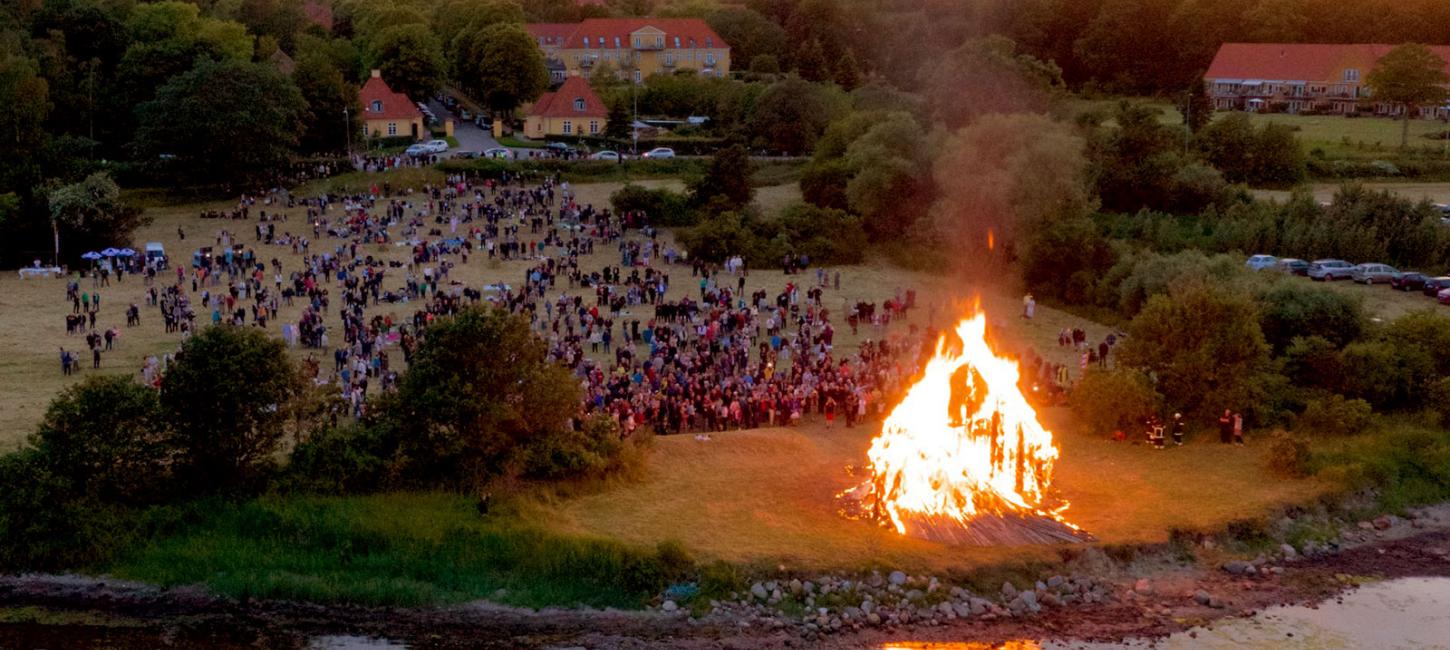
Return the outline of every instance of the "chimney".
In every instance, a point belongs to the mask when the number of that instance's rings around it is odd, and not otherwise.
[[[379,69],[372,69],[371,72],[371,77],[374,78],[379,78],[381,77],[381,73]]]

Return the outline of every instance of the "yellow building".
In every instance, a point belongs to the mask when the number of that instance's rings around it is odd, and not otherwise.
[[[607,121],[607,108],[599,97],[593,91],[588,81],[582,77],[574,76],[567,79],[557,91],[543,94],[531,107],[525,119],[524,136],[535,139],[542,139],[549,135],[560,136],[603,137]]]
[[[686,70],[723,78],[730,72],[730,46],[702,20],[695,18],[592,18],[576,24],[530,24],[526,28],[537,41],[550,65],[551,73],[557,81],[570,76],[590,77],[593,70],[603,66],[637,82],[652,75]]]
[[[417,140],[427,135],[422,114],[413,101],[404,95],[394,91],[382,80],[379,70],[373,70],[370,77],[359,91],[359,102],[363,108],[362,121],[366,137],[377,138],[408,137]]]

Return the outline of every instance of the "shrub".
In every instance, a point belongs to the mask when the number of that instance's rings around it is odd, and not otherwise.
[[[1373,419],[1373,411],[1371,405],[1363,399],[1347,399],[1340,395],[1334,394],[1325,397],[1309,400],[1304,411],[1297,419],[1294,427],[1296,431],[1308,434],[1333,435],[1347,435],[1360,433],[1369,427]]]
[[[619,426],[611,417],[597,415],[585,419],[582,426],[562,428],[548,433],[532,443],[523,458],[523,473],[527,476],[546,479],[556,479],[564,477],[595,477],[603,475],[615,467],[622,455],[625,444]]]
[[[313,433],[292,451],[283,486],[289,490],[327,494],[364,494],[381,489],[387,482],[388,472],[397,447],[396,441],[382,425],[343,424],[339,426],[323,428]]]
[[[1293,478],[1301,478],[1309,475],[1311,454],[1307,443],[1303,438],[1294,436],[1284,431],[1275,431],[1270,437],[1267,456],[1267,460],[1270,470],[1282,476]]]
[[[293,398],[301,392],[303,383],[281,340],[267,335],[261,329],[214,325],[186,340],[163,378],[160,398],[167,420],[173,425],[181,455],[179,474],[193,489],[204,492],[260,490],[286,428]]]
[[[1102,370],[1093,369],[1087,372],[1074,389],[1071,396],[1071,406],[1075,415],[1096,434],[1103,434],[1138,425],[1141,420],[1155,409],[1158,398],[1148,377],[1139,371],[1126,369]]]
[[[52,472],[47,461],[34,449],[0,457],[0,570],[8,572],[38,570],[50,571],[88,566],[103,560],[125,545],[135,529],[124,508],[76,497],[75,488],[62,476]]]
[[[1282,350],[1296,337],[1320,337],[1340,347],[1359,338],[1365,330],[1367,320],[1361,302],[1357,297],[1327,288],[1296,283],[1279,283],[1260,297],[1260,323],[1267,341],[1277,350]]]
[[[65,390],[52,401],[31,442],[50,472],[63,479],[78,495],[112,503],[136,503],[156,501],[174,494],[171,471],[178,449],[163,416],[156,391],[140,385],[127,376],[90,376]]]
[[[635,212],[643,212],[654,226],[687,226],[695,224],[698,220],[698,214],[689,208],[687,199],[683,194],[664,188],[648,189],[638,185],[628,184],[613,193],[609,199],[616,213]]]

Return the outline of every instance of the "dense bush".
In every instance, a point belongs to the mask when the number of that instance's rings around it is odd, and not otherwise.
[[[1197,282],[1177,286],[1165,294],[1153,295],[1128,327],[1128,340],[1119,348],[1118,359],[1124,367],[1139,369],[1155,378],[1157,388],[1169,406],[1195,417],[1208,418],[1228,407],[1237,410],[1264,403],[1262,376],[1269,370],[1269,348],[1259,327],[1257,311],[1253,301],[1242,292]]]
[[[125,375],[93,375],[65,390],[52,401],[30,442],[38,459],[77,496],[112,503],[145,503],[167,498],[174,488],[171,472],[173,463],[179,460],[179,450],[164,417],[156,391],[141,385]]]
[[[1129,369],[1101,370],[1092,369],[1086,372],[1071,394],[1071,407],[1078,420],[1091,429],[1094,433],[1105,434],[1120,430],[1135,431],[1145,417],[1154,412],[1159,398],[1153,388],[1151,380],[1141,372]]]
[[[1225,179],[1233,183],[1282,186],[1297,184],[1305,175],[1307,158],[1291,130],[1286,126],[1268,123],[1256,128],[1246,113],[1233,113],[1210,122],[1195,135],[1195,143],[1207,161],[1223,173]]]
[[[385,488],[389,482],[389,471],[395,459],[397,444],[384,427],[359,424],[346,424],[323,428],[312,433],[292,451],[281,485],[284,490],[289,491],[323,494],[366,494]]]
[[[611,204],[616,213],[637,212],[643,212],[654,226],[689,226],[697,222],[698,214],[689,207],[687,199],[684,195],[667,188],[649,189],[639,185],[629,184],[611,194],[610,198]]]
[[[398,439],[400,461],[394,470],[411,483],[476,489],[495,478],[516,474],[529,449],[539,441],[568,428],[579,411],[581,399],[577,382],[566,370],[548,361],[545,343],[531,331],[527,321],[498,309],[474,307],[434,322],[425,333],[393,398],[380,405],[383,423]]]
[[[212,326],[185,340],[162,379],[160,401],[182,453],[177,476],[198,492],[262,490],[292,416],[293,399],[302,393],[303,381],[281,340],[259,329],[229,326]]]
[[[1091,302],[1098,282],[1116,261],[1116,253],[1093,221],[1086,217],[1074,217],[1051,221],[1043,227],[1034,229],[1026,234],[1020,261],[1023,277],[1028,287],[1038,295],[1055,298],[1070,304],[1079,305]]]
[[[1363,399],[1347,399],[1340,395],[1332,394],[1323,397],[1309,400],[1303,412],[1297,419],[1294,427],[1297,432],[1313,435],[1347,435],[1361,433],[1369,427],[1374,419],[1371,405]]]
[[[1267,456],[1267,462],[1270,469],[1280,475],[1291,478],[1301,478],[1307,476],[1311,473],[1310,461],[1312,457],[1308,444],[1303,438],[1294,436],[1284,431],[1276,431],[1270,435]]]
[[[862,261],[868,241],[860,218],[840,210],[824,208],[808,204],[793,204],[785,209],[777,220],[762,219],[752,211],[726,212],[704,218],[697,226],[681,231],[678,238],[693,257],[717,263],[739,254],[754,268],[777,268],[785,255],[807,255],[812,264],[853,264]]]
[[[1277,350],[1282,351],[1295,337],[1319,337],[1338,346],[1342,346],[1361,337],[1368,322],[1361,303],[1356,297],[1324,287],[1314,286],[1301,282],[1290,280],[1277,284],[1260,296],[1260,323],[1267,341]]]
[[[651,438],[646,432],[638,432],[628,438],[624,437],[617,422],[610,417],[597,415],[583,419],[582,426],[565,428],[549,432],[533,443],[523,454],[522,473],[526,476],[542,479],[598,477],[624,469],[627,463],[640,461],[640,454],[632,453],[637,448],[648,443]]]

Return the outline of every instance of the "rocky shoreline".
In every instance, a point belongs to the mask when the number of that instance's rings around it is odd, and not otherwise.
[[[203,637],[214,647],[301,646],[319,635],[342,634],[391,639],[424,648],[792,648],[797,647],[868,648],[899,641],[1001,641],[1051,638],[1105,641],[1161,637],[1226,617],[1243,616],[1273,605],[1319,602],[1370,577],[1450,576],[1450,504],[1414,511],[1409,518],[1386,516],[1359,522],[1338,522],[1338,532],[1325,542],[1278,543],[1276,550],[1247,560],[1224,552],[1222,538],[1186,539],[1123,561],[1095,547],[1078,550],[1061,573],[975,591],[940,577],[895,571],[856,576],[784,576],[756,581],[727,600],[679,603],[664,593],[650,612],[549,609],[536,611],[479,603],[447,608],[384,609],[222,599],[197,588],[162,589],[142,584],[73,576],[33,575],[0,578],[0,608],[87,613],[97,626],[123,620],[127,629],[188,645]],[[4,645],[7,624],[0,624],[0,645]]]

